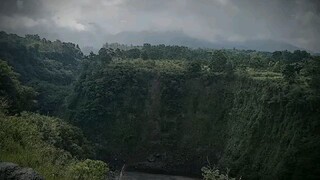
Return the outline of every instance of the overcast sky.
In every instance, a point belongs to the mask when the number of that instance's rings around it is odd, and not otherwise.
[[[109,35],[125,31],[181,31],[192,37],[208,40],[213,42],[226,41],[241,41],[263,39],[280,41],[292,44],[296,46],[320,52],[320,0],[0,0],[0,29],[12,33],[17,33],[21,35],[28,34],[38,34],[43,37],[54,40],[57,39],[78,43],[83,46],[98,46],[107,41]]]

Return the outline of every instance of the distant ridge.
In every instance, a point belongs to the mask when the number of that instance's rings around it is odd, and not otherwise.
[[[218,43],[212,42],[191,37],[182,32],[176,31],[161,32],[149,31],[141,31],[139,32],[122,32],[114,35],[110,35],[106,42],[111,43],[118,43],[130,45],[130,44],[135,45],[141,45],[144,43],[149,43],[154,45],[158,44],[173,45],[186,46],[192,48],[207,48],[222,49],[220,48],[230,49],[234,48],[239,49],[246,49],[262,51],[270,51],[270,52],[278,50],[286,50],[293,51],[298,49],[303,50],[303,49],[295,46],[288,43],[275,41],[271,40],[252,40],[243,42],[239,42],[221,41]]]

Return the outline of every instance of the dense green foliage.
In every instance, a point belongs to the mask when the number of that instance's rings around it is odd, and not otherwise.
[[[14,69],[5,61],[0,60],[0,161],[5,161],[17,163],[20,165],[33,168],[47,179],[105,179],[109,171],[108,166],[104,162],[87,159],[95,157],[93,146],[84,136],[80,129],[70,125],[61,119],[31,113],[21,112],[27,110],[37,110],[35,98],[39,99],[39,95],[48,100],[53,98],[53,103],[57,103],[59,100],[55,101],[56,95],[61,89],[54,83],[49,80],[45,81],[47,86],[41,91],[37,93],[32,87],[24,86],[19,80],[21,76],[12,70]],[[24,78],[34,78],[30,72],[20,72],[26,73]],[[32,84],[27,81],[22,81],[26,84],[39,88],[39,84]],[[40,83],[37,78],[33,83]],[[65,95],[62,99],[64,99],[68,93],[64,91]],[[38,76],[45,75],[39,72]],[[22,70],[35,70],[26,68]],[[50,108],[50,102],[46,102]],[[55,96],[53,97],[43,97],[44,96]]]
[[[81,179],[76,176],[81,175],[77,172],[82,168],[86,169],[85,174],[86,179],[104,179],[108,171],[107,165],[99,161],[87,160],[81,161],[82,158],[92,156],[93,151],[91,146],[83,135],[80,129],[71,126],[59,119],[28,113],[22,113],[21,116],[5,116],[4,114],[0,114],[0,160],[17,163],[22,166],[32,167],[47,179]],[[82,164],[86,165],[88,163],[100,166],[94,166],[82,167]]]
[[[22,110],[32,110],[32,109],[34,105],[33,98],[35,98],[35,93],[33,89],[29,87],[23,86],[18,80],[18,76],[6,62],[0,59],[0,101],[1,103],[0,108],[5,111],[7,111],[12,114],[15,113],[19,112]]]
[[[13,34],[7,34],[4,32],[0,32],[0,59],[7,62],[19,76],[17,78],[25,85],[32,87],[39,95],[35,98],[37,101],[37,108],[41,113],[59,115],[63,110],[62,106],[70,88],[71,83],[75,80],[75,76],[79,68],[79,61],[82,59],[83,55],[81,51],[77,45],[70,43],[65,43],[58,40],[53,42],[45,39],[40,39],[39,35],[28,35],[24,38]]]
[[[217,170],[229,167],[231,177],[250,179],[319,179],[320,145],[320,59],[304,51],[263,52],[238,50],[191,49],[187,47],[143,44],[143,46],[107,45],[99,50],[98,54],[91,53],[87,56],[83,56],[78,46],[71,43],[65,43],[58,40],[53,42],[43,39],[36,35],[28,35],[24,38],[0,32],[0,108],[1,112],[0,137],[1,149],[0,160],[10,161],[34,168],[49,179],[103,179],[109,171],[108,166],[101,161],[94,161],[86,158],[97,158],[101,160],[123,159],[129,167],[148,163],[150,169],[157,168],[167,172],[176,173],[201,174],[200,170],[209,160],[217,165],[217,169],[207,168],[202,169],[205,179],[228,179],[228,175]],[[26,110],[63,117],[64,120],[32,113],[21,112]]]
[[[272,53],[250,51],[222,50],[204,53],[212,55],[209,59],[185,61],[181,56],[176,60],[166,60],[161,58],[154,60],[147,60],[142,57],[132,56],[124,60],[118,58],[112,49],[105,49],[109,56],[99,54],[88,58],[85,63],[86,69],[82,72],[78,81],[75,86],[74,95],[70,100],[69,107],[71,116],[70,121],[83,129],[92,140],[101,145],[100,154],[104,156],[116,157],[120,155],[130,162],[140,161],[152,154],[165,154],[162,158],[161,162],[166,164],[162,168],[169,170],[184,167],[182,171],[195,172],[195,167],[200,168],[207,157],[222,167],[230,167],[232,173],[249,179],[264,178],[303,178],[312,179],[318,176],[319,153],[316,151],[307,153],[306,149],[320,149],[318,130],[319,130],[319,92],[312,81],[317,81],[318,71],[314,66],[318,63],[318,59],[297,51],[293,52],[280,52],[286,54],[303,54],[293,61],[289,59],[276,59]],[[148,48],[161,52],[170,46],[145,46],[141,50]],[[304,174],[305,169],[309,169],[310,174]],[[190,52],[195,50],[186,50]]]

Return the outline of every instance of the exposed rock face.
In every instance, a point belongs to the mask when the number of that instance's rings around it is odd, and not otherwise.
[[[37,173],[32,169],[31,168],[27,168],[21,167],[16,164],[7,162],[0,162],[0,179],[3,180],[44,180],[44,178]]]

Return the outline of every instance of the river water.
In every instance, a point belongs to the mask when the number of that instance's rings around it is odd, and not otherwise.
[[[199,180],[201,179],[193,178],[192,178],[180,176],[165,175],[159,174],[153,174],[137,172],[124,172],[123,176],[122,176],[121,180]]]

